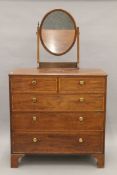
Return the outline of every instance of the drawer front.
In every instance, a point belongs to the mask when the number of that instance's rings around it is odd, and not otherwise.
[[[12,92],[26,92],[24,93],[31,92],[45,93],[49,93],[53,92],[56,93],[57,89],[57,79],[55,78],[47,77],[49,78],[42,77],[44,78],[39,78],[35,76],[33,77],[34,76],[28,77],[21,77],[21,76],[19,77],[15,76],[17,77],[12,77],[11,82],[11,88]]]
[[[60,113],[51,112],[45,113],[39,112],[41,113],[13,113],[12,118],[12,130],[17,131],[21,131],[19,130],[26,131],[68,131],[72,130],[70,131],[76,130],[74,131],[81,130],[103,130],[104,124],[104,113],[102,112],[87,112],[71,113],[73,112],[68,113],[58,112]]]
[[[87,153],[102,152],[103,146],[103,136],[102,132],[80,132],[76,134],[70,133],[62,134],[64,133],[14,133],[13,136],[13,152],[16,153],[59,153]]]
[[[104,96],[100,94],[89,94],[67,95],[49,95],[29,94],[13,94],[12,97],[12,110],[15,111],[103,111],[104,109]]]
[[[67,78],[60,78],[59,81],[59,89],[60,93],[83,93],[81,92],[88,93],[104,93],[105,89],[105,78],[103,77],[93,77],[95,78],[91,77],[89,78],[83,77],[73,78],[69,78],[65,77]]]

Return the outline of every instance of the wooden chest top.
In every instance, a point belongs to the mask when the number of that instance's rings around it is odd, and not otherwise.
[[[55,76],[60,75],[79,76],[107,76],[107,74],[103,71],[100,69],[85,69],[69,68],[40,68],[42,69],[36,68],[20,68],[22,69],[17,69],[10,73],[10,75],[57,75]]]

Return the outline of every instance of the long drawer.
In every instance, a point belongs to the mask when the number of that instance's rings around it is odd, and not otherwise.
[[[103,130],[104,128],[104,113],[102,112],[80,112],[76,113],[72,112],[67,113],[63,112],[56,113],[54,112],[47,112],[49,113],[43,112],[37,113],[31,112],[33,113],[13,113],[12,116],[12,130],[17,131],[58,131],[66,131],[89,130]]]
[[[59,89],[60,93],[104,93],[105,91],[105,78],[103,77],[95,77],[97,78],[93,77],[75,77],[77,78],[70,77],[72,78],[68,77],[69,78],[65,77],[65,78],[63,77],[59,79]]]
[[[12,97],[12,110],[15,111],[104,111],[104,95],[102,94],[86,94],[68,95],[53,95],[47,94],[49,95],[42,94],[44,95],[34,94],[13,94]]]
[[[46,132],[44,133],[39,132],[33,133],[14,133],[13,136],[13,143],[12,141],[13,151],[15,153],[87,153],[102,152],[103,150],[103,137],[102,132],[90,132],[86,131],[88,132],[69,133],[67,132],[66,134],[61,132],[57,133]]]
[[[24,93],[31,92],[46,93],[56,93],[57,89],[57,78],[46,77],[40,78],[42,77],[30,76],[14,76],[13,78],[12,76],[11,83],[11,91],[15,93],[16,92],[23,92],[21,93],[26,92]]]

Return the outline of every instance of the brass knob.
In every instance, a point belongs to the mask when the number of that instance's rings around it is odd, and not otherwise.
[[[32,85],[36,85],[37,83],[37,81],[36,80],[32,80]]]
[[[37,101],[36,97],[33,97],[32,100],[33,103],[36,103]]]
[[[38,117],[34,116],[32,117],[33,121],[36,121],[38,119],[36,118]]]
[[[84,102],[84,98],[82,96],[79,100],[80,102]]]
[[[38,141],[40,141],[36,138],[34,138],[31,140],[35,143]]]
[[[80,80],[79,83],[80,85],[84,85],[85,83],[85,81],[84,80]]]
[[[83,138],[79,138],[79,143],[83,143]]]
[[[80,123],[81,122],[85,119],[81,116],[79,118]]]

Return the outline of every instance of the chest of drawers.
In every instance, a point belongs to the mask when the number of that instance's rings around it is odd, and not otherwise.
[[[10,93],[10,107],[11,141],[11,167],[18,167],[18,161],[22,156],[30,154],[87,154],[91,155],[97,159],[97,163],[98,167],[104,167],[104,155],[105,133],[106,102],[106,86],[107,76],[103,71],[94,69],[75,69],[68,68],[62,69],[58,68],[40,69],[33,68],[31,69],[22,69],[16,70],[9,75]]]

